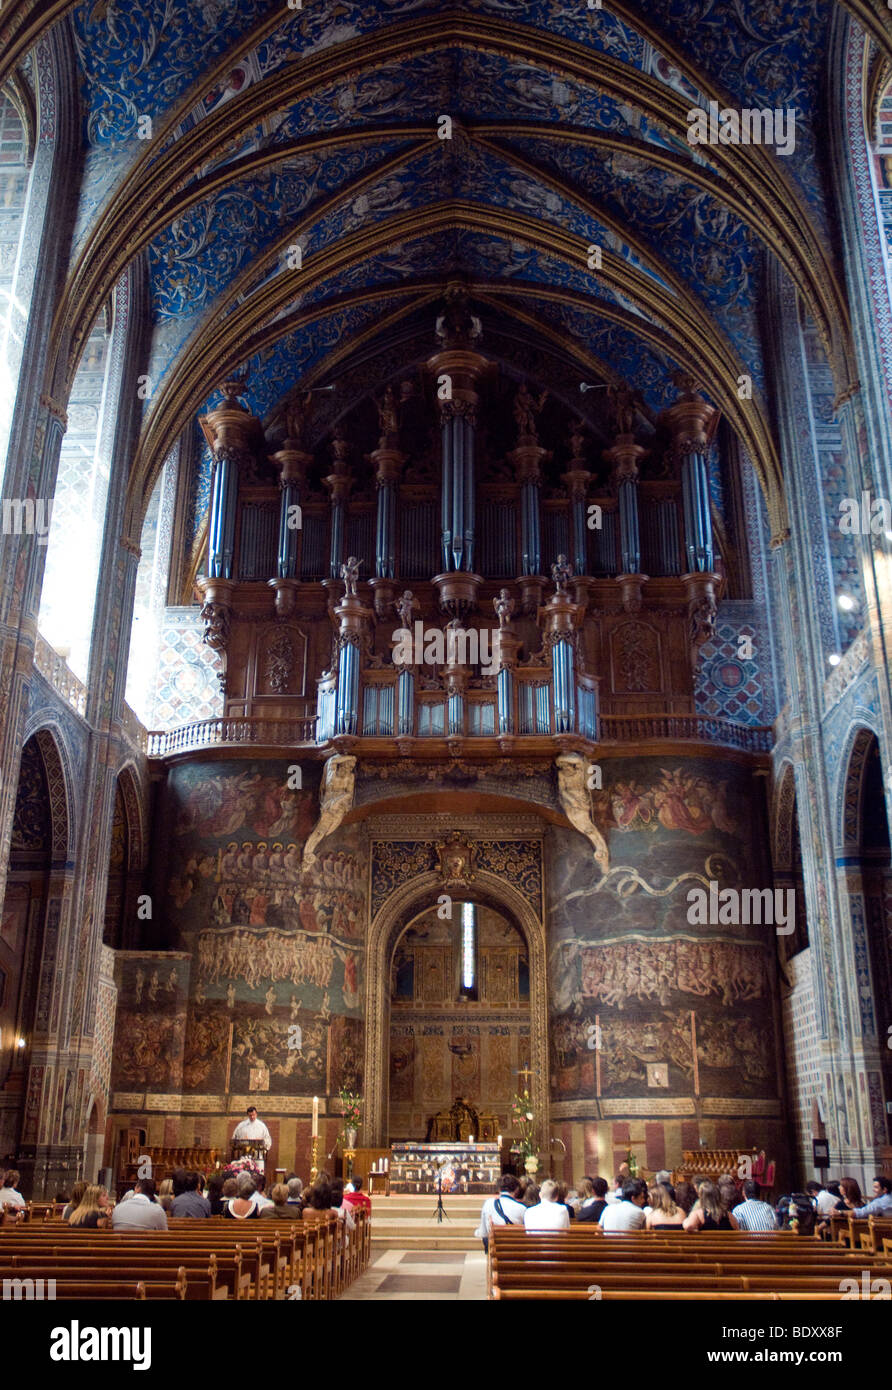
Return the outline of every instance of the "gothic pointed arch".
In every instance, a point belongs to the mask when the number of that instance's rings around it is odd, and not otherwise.
[[[443,876],[429,871],[416,876],[389,894],[374,916],[369,930],[365,997],[366,1043],[364,1081],[369,1142],[382,1143],[385,1137],[389,1055],[389,1009],[391,972],[395,947],[406,927],[422,910],[436,905],[443,888]],[[548,1130],[547,963],[544,923],[523,894],[496,874],[478,868],[471,883],[460,890],[471,900],[491,906],[514,923],[526,941],[529,952],[531,1025],[531,1089],[538,1147],[543,1147]]]

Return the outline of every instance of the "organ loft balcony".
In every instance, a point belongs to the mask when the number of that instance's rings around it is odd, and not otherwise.
[[[434,330],[438,349],[414,370],[338,414],[337,388],[300,384],[266,423],[252,416],[241,378],[222,383],[222,403],[200,421],[212,462],[206,548],[192,581],[208,645],[217,662],[223,714],[148,735],[149,756],[167,759],[208,747],[289,748],[322,760],[334,751],[401,759],[540,757],[568,750],[590,757],[607,746],[703,745],[760,755],[771,747],[771,729],[698,708],[696,685],[701,649],[715,637],[719,602],[739,595],[744,562],[732,540],[745,529],[717,505],[714,491],[719,415],[690,378],[677,376],[678,399],[655,417],[632,386],[606,383],[586,413],[570,408],[572,396],[520,379],[482,352],[482,326],[459,287],[448,291]]]

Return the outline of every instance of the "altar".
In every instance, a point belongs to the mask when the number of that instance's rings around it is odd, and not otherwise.
[[[465,1143],[455,1141],[424,1143],[392,1143],[389,1173],[391,1193],[437,1193],[439,1185],[444,1196],[452,1193],[491,1194],[501,1174],[500,1147],[497,1142]]]

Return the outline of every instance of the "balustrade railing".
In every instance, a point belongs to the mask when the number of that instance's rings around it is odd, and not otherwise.
[[[577,720],[578,732],[595,743],[625,743],[655,741],[680,741],[725,746],[749,752],[768,752],[772,746],[772,730],[766,727],[737,725],[727,720],[698,715],[654,714],[635,716],[608,715],[595,719],[590,700],[579,702]],[[258,745],[281,747],[322,746],[328,739],[317,737],[317,718],[281,719],[236,717],[210,719],[147,735],[148,757],[162,758],[211,746]],[[419,739],[447,737],[446,698],[426,691],[417,699],[415,733]],[[495,737],[497,730],[496,701],[487,694],[469,701],[466,737]],[[365,704],[360,737],[393,737],[392,702],[388,700]],[[522,722],[517,737],[550,736],[555,728],[544,712],[541,723],[534,718],[531,725]],[[537,692],[548,687],[530,687]]]
[[[38,632],[36,639],[34,658],[35,667],[57,693],[63,699],[82,716],[86,714],[87,696],[86,687],[72,672],[65,661]]]
[[[125,735],[133,744],[145,752],[148,744],[148,733],[144,726],[132,709],[125,702],[123,706],[122,725]]]
[[[739,725],[724,719],[701,715],[650,714],[633,716],[617,715],[601,715],[599,719],[599,742],[621,742],[663,740],[697,741],[728,746],[751,752],[769,752],[773,745],[773,735],[770,727]]]
[[[219,717],[200,721],[161,732],[155,731],[148,734],[148,756],[156,758],[169,757],[182,752],[220,745],[263,745],[280,747],[316,745],[316,717],[311,716],[291,719],[277,719],[242,717]]]

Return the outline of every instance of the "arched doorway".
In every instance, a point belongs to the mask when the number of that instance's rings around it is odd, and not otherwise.
[[[858,1114],[849,1114],[851,1145],[861,1131],[866,1176],[883,1146],[889,1143],[889,1122],[884,1103],[892,1098],[892,1052],[886,1044],[892,1035],[892,946],[889,939],[892,922],[892,856],[878,740],[872,731],[862,727],[855,732],[847,764],[841,807],[841,869],[849,917],[848,963],[855,986],[852,1024],[856,1069],[864,1071]]]
[[[133,949],[142,944],[138,938],[137,899],[141,885],[143,857],[139,794],[132,770],[125,767],[116,780],[103,932],[103,943],[116,949]]]
[[[510,1102],[518,1087],[518,1076],[530,1078],[530,971],[526,939],[509,917],[484,903],[476,903],[471,894],[438,907],[436,903],[415,916],[395,944],[391,969],[387,1131],[390,1141],[460,1137],[442,1130],[455,1100],[466,1101],[477,1121],[472,1130],[482,1140],[510,1134]]]
[[[813,1060],[815,1007],[814,968],[810,943],[794,767],[788,762],[780,775],[774,805],[773,863],[775,888],[783,892],[793,890],[795,907],[792,933],[777,936],[781,1016],[786,1064],[786,1084],[790,1119],[793,1130],[793,1158],[798,1182],[803,1184],[814,1175],[812,1139],[823,1135],[818,1108],[819,1074]]]
[[[522,1062],[528,1059],[536,1144],[544,1152],[548,1134],[547,992],[544,926],[525,899],[503,879],[484,871],[477,871],[472,884],[451,893],[454,917],[465,900],[476,908],[478,925],[485,922],[487,971],[500,963],[509,974],[513,955],[518,976],[518,1006],[515,1012],[517,1057]],[[391,894],[374,918],[370,929],[366,987],[366,1022],[365,1104],[368,1142],[375,1146],[387,1144],[394,1138],[389,1129],[392,1029],[411,1011],[391,1004],[400,968],[397,948],[409,929],[435,921],[438,901],[443,895],[442,878],[427,871]],[[468,1055],[468,1041],[455,1043],[460,1053],[449,1052],[453,1026],[466,1032],[479,1000],[461,999],[460,971],[453,1008],[442,1007],[442,1025],[440,1049],[442,1087],[446,1088],[462,1075],[461,1064],[454,1070],[446,1059]],[[424,1098],[423,1084],[417,1102],[397,1100],[396,1122],[411,1123],[413,1115],[425,1121],[440,1108]],[[455,951],[456,937],[443,930],[443,942],[431,942],[432,960],[441,951],[441,970],[457,968],[454,960],[446,965],[445,951]],[[521,955],[528,971],[528,1003],[520,1004]],[[520,1050],[520,1026],[528,1027],[529,1050],[521,1059]],[[517,1081],[509,1046],[507,1063],[512,1095]],[[499,931],[512,933],[504,937],[503,960],[497,963]],[[424,1140],[425,1132],[405,1136]],[[484,1009],[476,1010],[481,1017],[487,1016]]]
[[[52,1094],[47,1080],[52,1069],[46,1063],[46,1037],[59,1026],[59,979],[65,968],[60,956],[71,886],[69,808],[62,754],[52,732],[44,728],[28,739],[23,749],[11,839],[9,867],[0,936],[0,1152],[14,1154],[30,1194],[34,1151],[39,1142],[59,1142],[42,1107],[44,1095]],[[33,1063],[34,1049],[45,1051],[38,1064]]]

